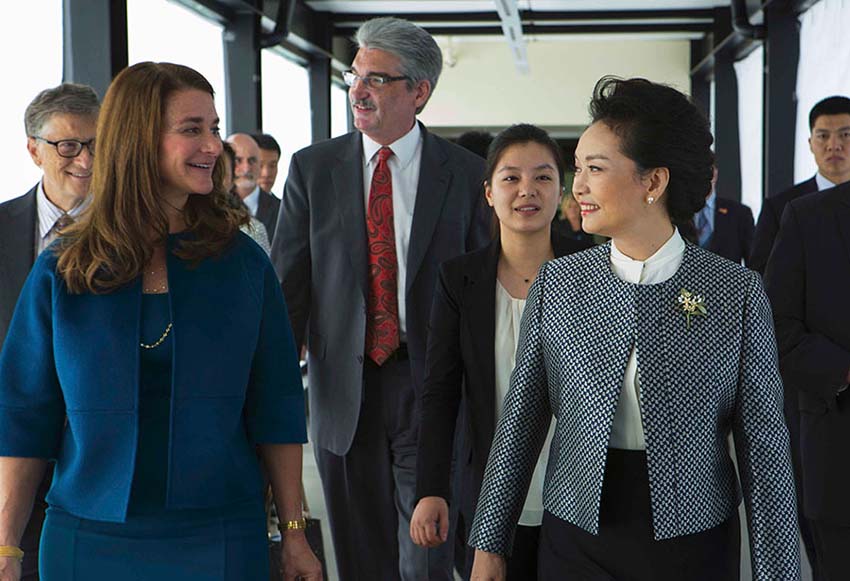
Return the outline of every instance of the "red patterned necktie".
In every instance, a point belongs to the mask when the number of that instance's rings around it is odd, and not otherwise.
[[[376,364],[381,365],[399,348],[399,329],[397,283],[398,278],[397,273],[398,267],[395,242],[391,175],[387,160],[393,153],[391,149],[383,146],[378,152],[378,162],[372,177],[366,218],[368,243],[369,291],[367,313],[365,350],[368,355]]]

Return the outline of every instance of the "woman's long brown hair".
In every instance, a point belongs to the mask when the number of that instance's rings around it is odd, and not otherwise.
[[[144,267],[151,259],[154,245],[164,242],[168,234],[168,222],[160,193],[159,148],[166,102],[177,91],[195,89],[214,95],[212,87],[202,75],[191,68],[176,64],[144,62],[125,69],[113,80],[106,94],[98,119],[90,204],[77,223],[65,230],[57,246],[58,270],[71,293],[107,293],[127,284],[140,276]],[[250,220],[247,210],[229,205],[222,185],[223,169],[220,159],[213,170],[213,191],[206,195],[190,195],[183,210],[188,236],[183,238],[174,253],[178,256],[194,263],[222,252],[231,242],[239,227]]]

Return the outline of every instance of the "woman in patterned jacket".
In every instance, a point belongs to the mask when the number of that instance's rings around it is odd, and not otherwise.
[[[592,122],[578,143],[573,194],[581,205],[583,230],[612,238],[608,244],[544,264],[528,294],[512,378],[487,465],[469,543],[477,549],[472,579],[502,579],[517,517],[552,416],[556,422],[545,480],[538,578],[566,580],[719,581],[739,579],[740,548],[738,509],[743,488],[754,580],[763,581],[799,579],[799,559],[794,490],[771,313],[758,275],[683,240],[677,228],[703,206],[713,172],[712,138],[706,120],[691,102],[677,90],[642,79],[605,78],[597,84],[590,107]],[[737,455],[737,476],[727,443],[731,433]]]

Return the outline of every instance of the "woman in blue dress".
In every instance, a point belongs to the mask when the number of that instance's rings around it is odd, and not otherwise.
[[[57,462],[39,558],[42,580],[266,581],[270,575],[258,451],[270,479],[284,530],[283,566],[286,579],[321,579],[321,569],[304,536],[300,492],[302,442],[306,440],[303,394],[297,358],[280,286],[265,253],[239,229],[249,214],[228,204],[222,184],[221,142],[211,86],[198,72],[183,66],[165,63],[140,63],[118,74],[107,93],[99,121],[91,203],[82,217],[37,261],[24,287],[0,361],[0,554],[0,581],[17,581],[20,573],[16,547],[47,460]]]

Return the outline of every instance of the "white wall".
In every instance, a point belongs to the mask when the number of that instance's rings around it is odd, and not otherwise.
[[[690,64],[689,40],[635,40],[609,36],[600,40],[542,40],[528,43],[528,56],[531,72],[526,77],[517,72],[505,41],[452,38],[450,50],[446,38],[437,39],[446,54],[450,51],[456,60],[455,67],[445,66],[435,93],[421,116],[423,123],[432,126],[503,126],[519,122],[527,122],[547,126],[585,126],[588,119],[587,107],[594,84],[602,75],[611,74],[625,77],[644,76],[654,81],[668,83],[685,92],[690,90],[689,72]]]

